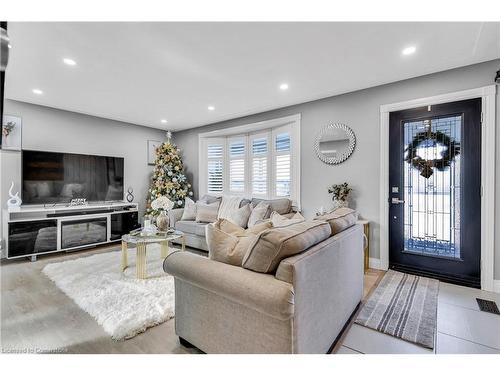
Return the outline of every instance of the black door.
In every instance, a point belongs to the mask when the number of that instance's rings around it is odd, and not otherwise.
[[[389,264],[392,269],[434,277],[449,282],[480,288],[481,228],[481,99],[468,100],[390,113],[389,196]]]

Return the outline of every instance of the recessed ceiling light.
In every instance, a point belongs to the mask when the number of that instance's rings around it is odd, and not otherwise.
[[[280,90],[284,91],[288,89],[289,87],[290,86],[286,83],[282,83],[282,85],[281,83],[279,87],[280,89]]]
[[[63,58],[63,62],[67,65],[71,66],[75,66],[76,65],[76,61],[70,58]]]
[[[165,119],[161,119],[161,123],[166,124],[168,121]]]
[[[209,106],[208,107],[209,112],[210,111],[214,111],[215,109],[215,107],[211,105]]]
[[[407,47],[402,50],[402,54],[405,55],[410,55],[416,52],[416,47],[414,46],[410,46],[408,47]]]
[[[43,94],[43,91],[39,89],[34,89],[31,91],[35,94],[39,95]]]

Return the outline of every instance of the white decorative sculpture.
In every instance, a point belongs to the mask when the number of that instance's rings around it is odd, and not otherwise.
[[[19,192],[13,194],[14,182],[12,182],[9,191],[9,195],[10,197],[7,202],[7,207],[10,209],[19,209],[21,205],[22,201],[20,197],[19,196]]]

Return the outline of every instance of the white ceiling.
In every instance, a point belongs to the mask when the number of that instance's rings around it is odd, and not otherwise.
[[[500,23],[139,23],[8,23],[12,47],[6,79],[6,97],[12,99],[163,129],[180,130],[325,97],[493,59],[500,58]],[[401,55],[402,48],[415,45],[417,52],[409,56]],[[77,66],[67,66],[61,61],[65,56],[76,60]],[[285,81],[290,89],[282,92],[278,86]],[[34,87],[43,90],[43,96],[32,93]],[[215,111],[206,110],[209,105],[215,106]],[[162,124],[159,119],[168,119],[168,124]]]

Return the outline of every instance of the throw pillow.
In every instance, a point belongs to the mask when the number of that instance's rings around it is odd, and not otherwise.
[[[291,218],[288,218],[275,212],[274,211],[271,215],[271,222],[273,226],[273,227],[278,228],[284,227],[295,224],[306,221],[305,220],[305,218],[299,213],[298,212],[294,214]]]
[[[284,259],[302,252],[306,250],[329,237],[331,233],[331,229],[328,223],[320,221],[306,221],[279,228],[274,228],[261,232],[254,241],[250,244],[242,262],[243,267],[257,272],[266,273],[271,273],[275,272],[280,262]]]
[[[219,207],[219,201],[209,204],[205,204],[200,202],[196,203],[196,222],[207,223],[211,223],[217,221],[217,215]]]
[[[250,230],[245,231],[244,229],[225,219],[219,219],[219,220],[206,226],[206,237],[209,253],[209,258],[213,260],[241,267],[243,258],[251,245],[258,237],[258,230],[263,231],[270,228],[270,224],[256,226]]]
[[[231,211],[227,219],[242,228],[246,228],[248,223],[249,218],[252,212],[250,204],[248,204],[238,209]]]
[[[331,227],[332,235],[338,234],[343,231],[356,224],[358,218],[358,214],[355,210],[345,207],[336,210],[330,213],[323,215],[318,216],[313,220],[322,220],[328,222]]]
[[[186,198],[185,199],[185,204],[181,219],[182,221],[189,220],[187,221],[192,221],[196,220],[196,204],[193,200],[188,197]]]
[[[218,219],[229,218],[231,214],[240,208],[240,203],[243,199],[240,197],[230,196],[224,195],[222,198],[218,214]]]
[[[248,228],[250,228],[257,224],[257,222],[265,219],[270,209],[270,205],[263,202],[259,202],[253,209],[248,220]]]

